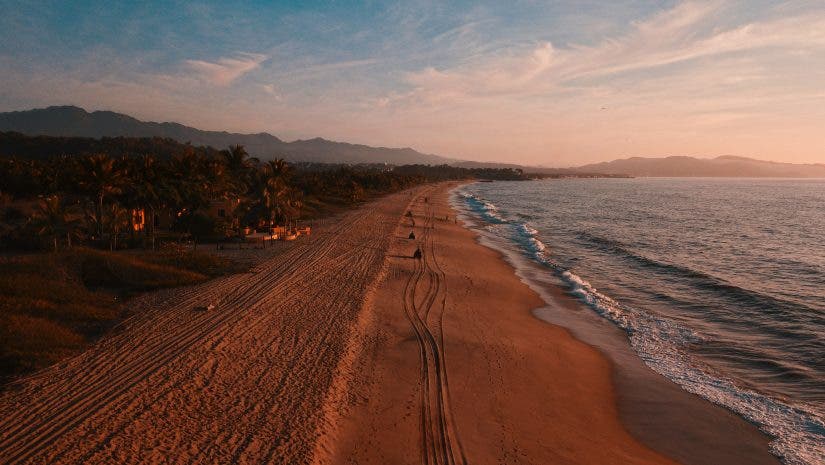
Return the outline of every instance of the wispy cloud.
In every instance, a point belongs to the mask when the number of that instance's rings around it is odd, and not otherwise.
[[[269,58],[265,54],[245,53],[239,53],[232,57],[227,57],[221,58],[214,62],[198,60],[185,60],[186,67],[201,79],[219,86],[226,86],[242,76],[260,67],[261,64]]]
[[[524,55],[498,56],[480,66],[467,69],[440,71],[433,67],[428,67],[421,71],[408,74],[407,81],[416,87],[418,92],[413,92],[416,98],[424,97],[428,102],[440,102],[450,98],[459,98],[475,95],[489,95],[529,91],[529,85],[553,66],[557,53],[552,44],[546,42],[537,45]]]
[[[267,84],[262,84],[261,87],[265,93],[271,96],[277,101],[282,101],[283,97],[280,91],[274,84],[271,83]]]
[[[408,74],[406,79],[413,89],[409,92],[396,92],[385,97],[384,102],[399,100],[430,103],[454,99],[545,94],[571,86],[577,80],[603,78],[627,72],[642,71],[702,58],[755,50],[782,47],[801,55],[805,50],[825,47],[825,13],[756,22],[721,30],[713,25],[714,15],[720,12],[721,2],[686,2],[643,21],[636,22],[631,31],[622,36],[607,39],[594,46],[569,45],[559,49],[549,42],[540,42],[529,47],[517,46],[506,52],[483,57],[467,65],[451,68],[428,67]]]
[[[305,78],[337,71],[371,65],[378,63],[378,59],[371,58],[363,59],[327,62],[309,65],[288,70],[282,75],[293,77]]]
[[[153,120],[175,120],[198,127],[242,131],[270,131],[288,139],[322,136],[371,144],[413,146],[426,151],[479,159],[567,165],[625,155],[658,155],[666,153],[737,153],[782,160],[821,160],[825,151],[825,109],[821,82],[825,82],[825,6],[817,2],[756,0],[670,0],[666,2],[554,0],[550,2],[478,0],[471,6],[428,0],[365,3],[355,16],[349,3],[276,2],[223,14],[224,5],[186,7],[171,18],[148,6],[141,15],[113,13],[103,22],[95,5],[43,5],[27,1],[0,17],[0,61],[0,109],[7,110],[69,102],[93,109],[109,108]],[[60,25],[84,24],[81,33],[68,34]]]

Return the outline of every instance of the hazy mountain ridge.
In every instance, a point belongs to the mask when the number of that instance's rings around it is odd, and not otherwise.
[[[455,161],[435,155],[421,153],[409,148],[396,148],[376,147],[332,141],[320,138],[287,142],[267,133],[241,134],[219,131],[206,131],[171,122],[145,122],[124,114],[108,111],[88,112],[82,108],[71,106],[54,106],[43,109],[0,113],[0,131],[14,131],[30,135],[37,135],[98,138],[105,137],[163,137],[199,145],[222,148],[237,144],[244,145],[249,153],[263,159],[281,158],[295,162],[420,164],[441,164]]]
[[[468,168],[516,168],[527,172],[553,176],[598,175],[623,175],[639,177],[776,177],[825,178],[825,164],[796,164],[765,161],[730,155],[709,159],[684,156],[671,156],[660,158],[634,157],[568,168],[533,167],[509,163],[457,160],[419,152],[410,148],[371,147],[366,145],[332,141],[320,138],[286,142],[268,133],[240,134],[223,131],[205,131],[172,122],[144,122],[130,116],[110,111],[89,112],[76,106],[53,106],[43,109],[0,113],[0,131],[13,131],[31,135],[98,138],[109,137],[167,138],[184,143],[221,149],[236,144],[244,145],[249,153],[262,159],[281,158],[295,162],[340,163],[385,163],[397,165],[412,164],[448,164]]]
[[[661,158],[652,158],[634,157],[586,165],[575,168],[574,170],[603,174],[615,174],[619,173],[637,177],[782,177],[805,178],[820,178],[825,177],[825,164],[795,164],[758,160],[745,157],[725,155],[710,159],[697,158],[685,156],[672,156]]]

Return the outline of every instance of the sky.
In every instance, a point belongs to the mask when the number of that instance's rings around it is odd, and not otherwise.
[[[202,129],[270,133],[287,140],[319,137],[378,146],[405,147],[456,158],[550,166],[572,166],[633,156],[686,155],[704,157],[735,155],[785,162],[825,162],[825,0],[769,1],[516,0],[483,2],[380,1],[220,2],[0,1],[0,112],[70,104],[93,110],[113,110],[151,121],[175,121]]]

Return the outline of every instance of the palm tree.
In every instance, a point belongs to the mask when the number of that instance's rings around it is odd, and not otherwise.
[[[233,221],[238,220],[238,232],[240,236],[242,227],[241,220],[244,214],[249,212],[253,205],[247,200],[241,201],[244,196],[249,193],[255,182],[255,168],[259,160],[250,156],[242,145],[234,145],[220,152],[222,156],[225,169],[223,176],[224,197],[237,204],[232,211]]]
[[[289,166],[283,159],[275,159],[264,164],[260,172],[260,185],[259,198],[268,216],[270,222],[275,220],[277,216],[283,215],[288,204],[291,189],[288,182]]]
[[[168,169],[168,177],[170,184],[163,193],[166,201],[175,206],[178,211],[191,212],[203,206],[208,202],[208,198],[213,187],[211,183],[211,177],[207,175],[210,171],[207,161],[202,157],[197,156],[194,152],[190,151],[176,156],[170,161]]]
[[[297,219],[300,215],[300,211],[303,206],[303,192],[297,189],[293,188],[289,188],[287,192],[285,204],[285,212],[288,217],[292,219]]]
[[[155,249],[156,227],[155,218],[157,210],[171,203],[175,197],[170,182],[170,175],[165,165],[152,155],[145,155],[131,164],[131,171],[128,201],[136,208],[142,209],[148,216],[148,231],[150,235],[151,249]]]
[[[123,229],[129,227],[131,223],[131,214],[129,210],[125,209],[116,203],[113,203],[106,208],[103,218],[105,229],[110,233],[109,242],[110,250],[116,250],[119,236]]]
[[[242,145],[234,145],[220,152],[228,169],[234,174],[244,175],[247,174],[249,169],[258,163],[259,159],[250,156]]]
[[[54,252],[58,252],[59,238],[65,235],[67,242],[67,247],[71,249],[71,239],[77,219],[73,218],[70,211],[63,206],[62,198],[58,195],[54,195],[40,200],[32,220],[32,224],[40,235],[49,235],[52,239]]]
[[[104,154],[88,156],[82,160],[80,178],[78,184],[82,191],[94,200],[94,222],[97,239],[102,239],[103,231],[103,222],[104,202],[109,198],[120,193],[124,179],[124,173],[112,158]]]
[[[253,181],[252,176],[254,172],[254,168],[260,160],[250,157],[244,147],[240,145],[230,146],[227,150],[220,151],[223,158],[223,162],[226,169],[225,175],[229,177],[226,180],[227,194],[239,197],[247,193]]]
[[[262,169],[270,175],[273,175],[285,178],[289,177],[291,174],[291,166],[283,159],[278,158],[269,161],[263,165]]]
[[[209,157],[196,154],[194,151],[188,151],[174,157],[169,164],[165,176],[170,181],[167,187],[162,192],[163,201],[166,206],[175,206],[180,221],[178,226],[184,226],[187,232],[191,234],[191,222],[187,221],[200,209],[209,205],[209,201],[222,197],[231,198],[228,192],[234,192],[236,184],[228,185],[230,177],[227,173],[228,169],[224,158]]]

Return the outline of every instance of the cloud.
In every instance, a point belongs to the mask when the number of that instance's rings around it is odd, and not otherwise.
[[[132,51],[120,49],[122,27],[110,46],[85,44],[87,38],[30,50],[40,39],[20,40],[0,57],[0,106],[10,109],[69,102],[95,109],[116,109],[145,119],[178,121],[198,127],[245,132],[267,130],[287,138],[327,137],[387,146],[414,146],[425,151],[469,158],[566,165],[630,154],[695,153],[741,153],[768,158],[821,160],[825,145],[821,128],[825,119],[822,84],[825,80],[825,8],[812,2],[759,3],[762,7],[728,0],[649,2],[627,0],[605,3],[565,0],[557,2],[488,2],[468,9],[430,0],[412,0],[377,9],[369,21],[348,22],[334,7],[267,18],[258,8],[241,33],[213,25],[214,15],[196,13],[197,29],[178,27],[153,36],[177,38],[189,46],[172,49],[135,35]],[[234,50],[259,51],[264,54],[222,51],[230,42]],[[32,37],[49,28],[45,24],[26,33]],[[0,38],[15,38],[9,27]]]
[[[283,97],[280,91],[275,85],[270,83],[271,84],[264,84],[260,86],[264,91],[266,93],[271,96],[277,101],[282,101]]]
[[[185,64],[188,69],[193,72],[201,79],[215,85],[222,86],[226,86],[242,76],[258,68],[262,63],[268,59],[268,56],[260,54],[248,53],[237,53],[234,57],[226,57],[218,59],[216,62],[211,62],[199,60],[186,60]]]
[[[756,157],[786,159],[821,156],[825,140],[808,126],[823,122],[821,81],[825,76],[825,10],[817,9],[786,15],[770,10],[744,20],[729,2],[686,2],[632,23],[628,28],[585,46],[557,39],[526,41],[511,37],[510,43],[480,51],[472,44],[449,61],[417,67],[402,74],[404,85],[380,93],[370,100],[375,126],[403,124],[414,146],[417,139],[426,140],[432,151],[502,159],[527,160],[555,164],[590,161],[627,154],[658,155],[665,153],[744,153]],[[797,143],[793,148],[781,146],[790,135]]]
[[[371,57],[367,59],[363,59],[317,63],[301,66],[296,66],[286,71],[279,73],[278,76],[283,79],[292,79],[305,80],[328,76],[338,76],[338,73],[344,70],[373,65],[380,61]]]
[[[556,55],[556,51],[551,43],[544,42],[534,46],[529,52],[523,55],[513,54],[499,57],[481,66],[464,70],[451,70],[441,71],[433,67],[428,67],[420,71],[407,74],[407,82],[415,87],[415,91],[408,93],[396,93],[383,102],[385,106],[395,100],[409,98],[431,103],[443,103],[451,99],[459,99],[471,96],[489,96],[513,94],[528,91],[533,81],[553,66]]]
[[[486,55],[467,64],[441,69],[431,66],[406,74],[406,81],[413,89],[407,92],[395,92],[387,96],[388,102],[427,103],[476,98],[490,98],[544,95],[575,88],[574,82],[582,80],[605,80],[623,73],[641,72],[698,59],[775,48],[794,50],[797,54],[825,46],[825,14],[821,13],[750,23],[726,28],[718,26],[715,21],[724,15],[722,2],[683,2],[675,7],[633,24],[631,30],[622,36],[610,38],[592,46],[570,45],[559,49],[549,42],[534,43],[528,46],[516,45],[502,53]]]

